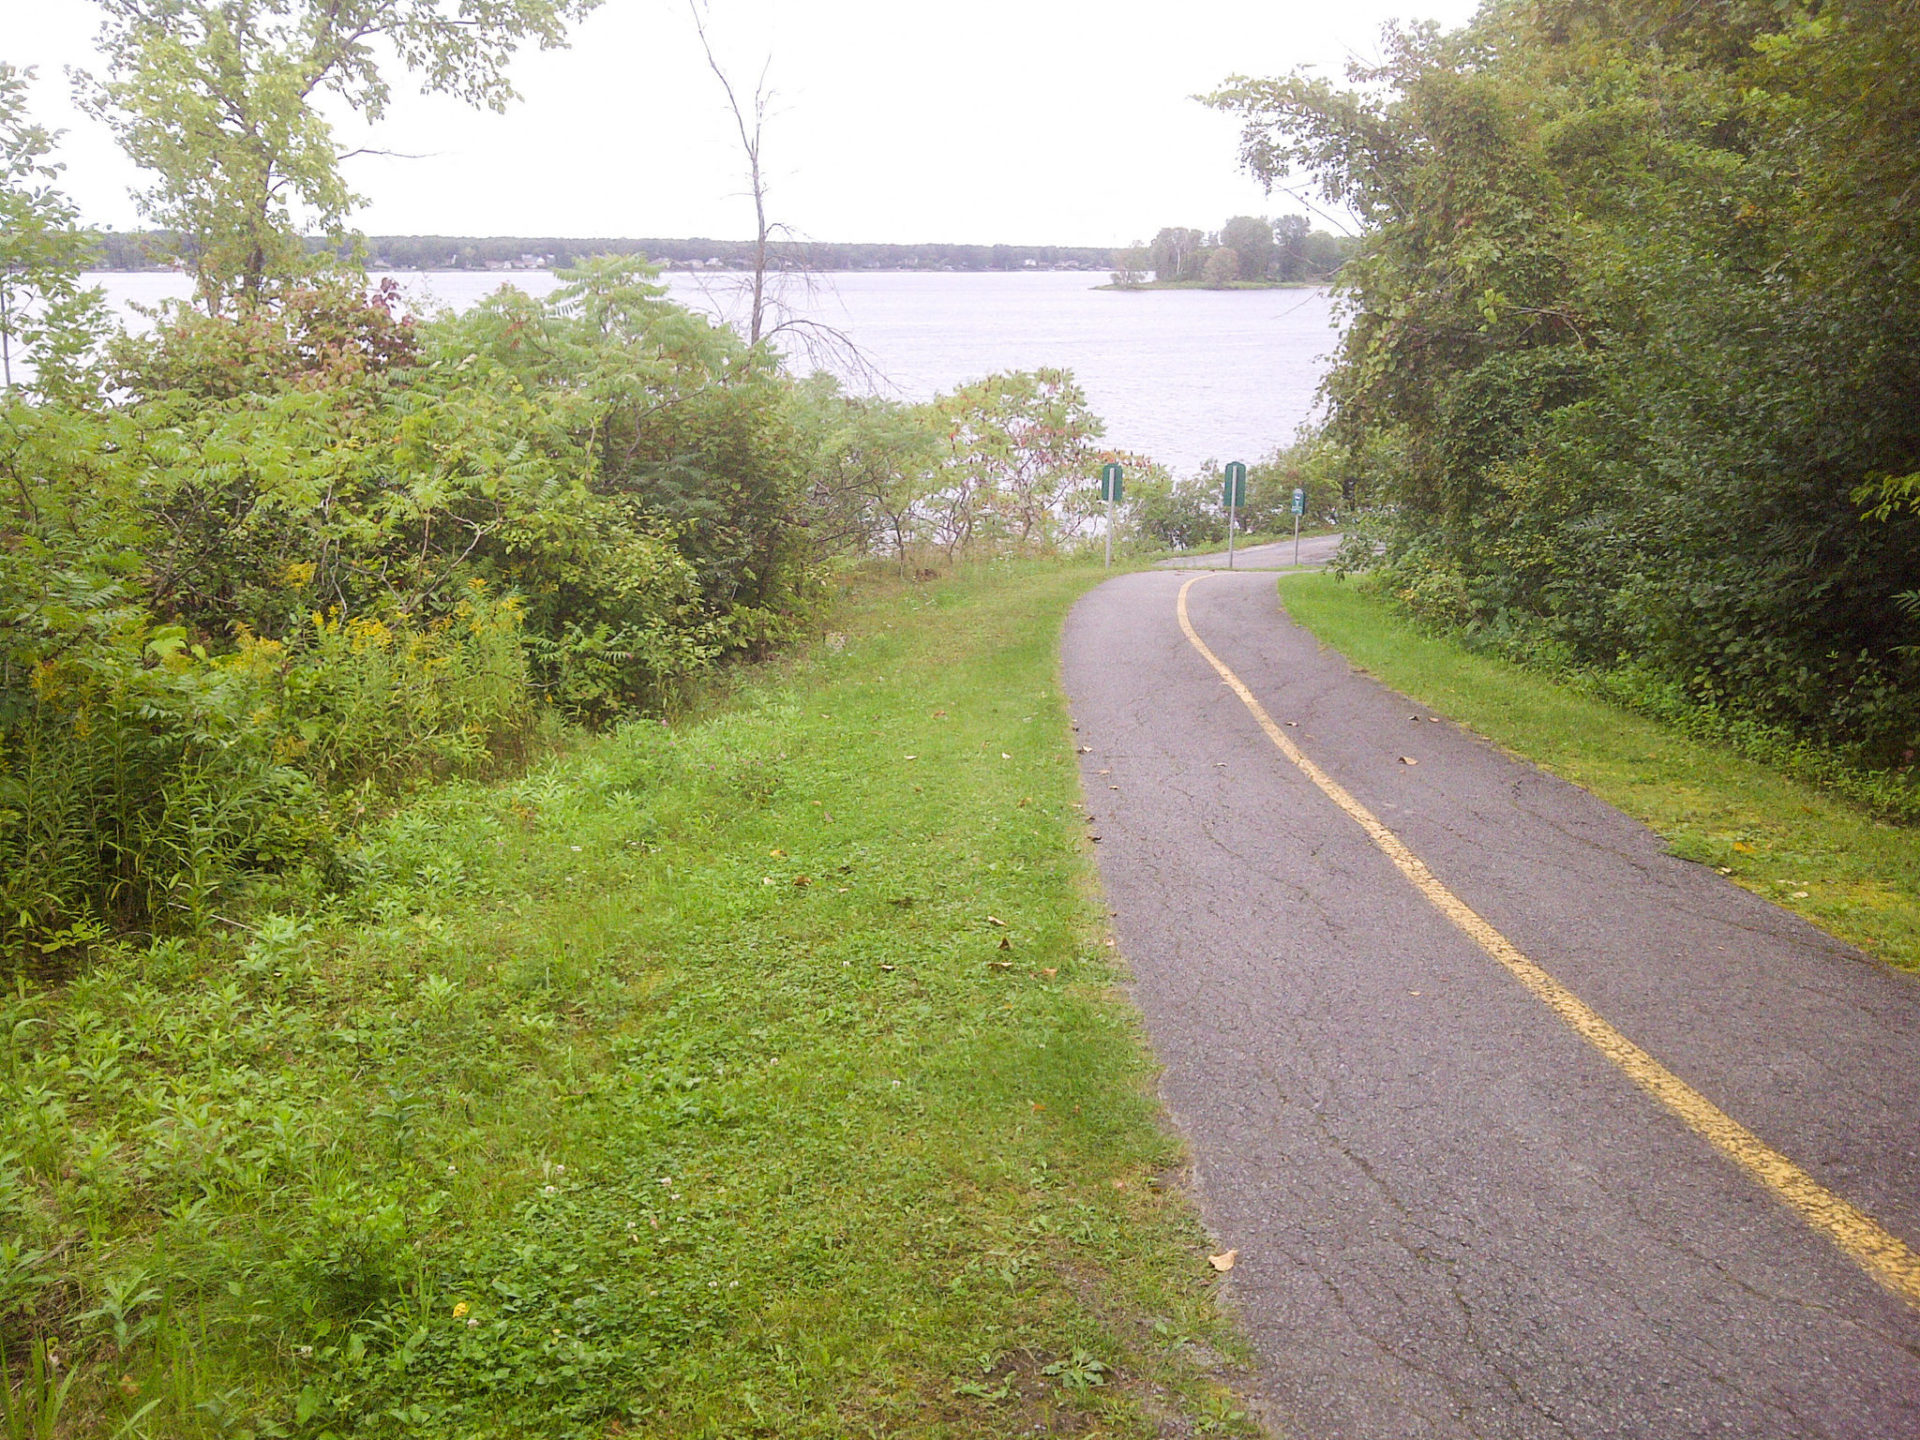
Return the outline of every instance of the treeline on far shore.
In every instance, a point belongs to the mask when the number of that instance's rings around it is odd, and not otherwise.
[[[755,257],[752,241],[687,238],[478,237],[417,235],[362,237],[359,262],[374,270],[544,269],[569,267],[602,256],[641,256],[673,268],[752,269]],[[912,243],[908,244],[781,242],[769,245],[769,262],[774,268],[823,270],[1016,271],[1022,269],[1108,271],[1113,253],[1107,248],[1041,245]],[[98,231],[91,269],[131,271],[174,268],[179,250],[176,236],[166,231]],[[316,238],[308,246],[316,252],[323,247]]]

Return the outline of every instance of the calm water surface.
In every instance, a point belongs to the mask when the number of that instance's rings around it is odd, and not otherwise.
[[[916,401],[998,370],[1070,367],[1107,425],[1107,443],[1154,456],[1184,474],[1208,460],[1255,459],[1288,442],[1315,410],[1315,392],[1335,340],[1328,295],[1321,290],[1117,292],[1095,290],[1102,276],[1067,272],[946,274],[884,272],[826,275],[798,312],[845,332],[868,358],[883,391]],[[509,281],[532,294],[545,294],[559,283],[546,271],[512,273],[446,272],[395,275],[416,306],[463,308]],[[120,307],[187,294],[184,276],[135,272],[93,276]],[[718,314],[737,306],[733,278],[673,272],[666,278],[675,299]]]

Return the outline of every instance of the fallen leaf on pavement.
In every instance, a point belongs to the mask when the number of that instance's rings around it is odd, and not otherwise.
[[[1401,756],[1398,762],[1404,765],[1413,766],[1419,764],[1418,760],[1412,757],[1405,756]]]
[[[1230,1249],[1221,1254],[1209,1256],[1209,1263],[1217,1272],[1226,1273],[1234,1267],[1237,1259],[1237,1249]]]

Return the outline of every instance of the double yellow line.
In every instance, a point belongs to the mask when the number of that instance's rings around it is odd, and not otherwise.
[[[1623,1034],[1514,945],[1442,883],[1404,842],[1286,737],[1243,681],[1202,641],[1189,618],[1188,593],[1206,574],[1188,579],[1178,593],[1177,612],[1184,635],[1230,687],[1284,756],[1357,824],[1421,894],[1571,1028],[1646,1092],[1843,1250],[1885,1288],[1920,1308],[1920,1255],[1862,1211],[1829,1190],[1720,1109]]]

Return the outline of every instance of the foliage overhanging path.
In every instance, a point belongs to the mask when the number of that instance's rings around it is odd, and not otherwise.
[[[1069,621],[1064,656],[1103,873],[1174,1110],[1189,1129],[1211,1224],[1239,1255],[1232,1281],[1278,1415],[1305,1434],[1662,1434],[1711,1412],[1733,1433],[1818,1434],[1838,1415],[1853,1434],[1906,1434],[1920,1418],[1919,1316],[1647,1098],[1429,903],[1356,824],[1278,754],[1248,710],[1180,631],[1174,602],[1185,577],[1160,572],[1120,578],[1085,598]],[[1656,837],[1583,792],[1512,760],[1360,676],[1283,617],[1269,576],[1214,576],[1188,597],[1193,627],[1297,745],[1495,929],[1682,1080],[1911,1246],[1920,1239],[1911,1036],[1920,1017],[1920,988],[1710,874],[1666,854]]]

